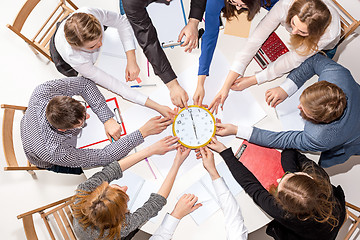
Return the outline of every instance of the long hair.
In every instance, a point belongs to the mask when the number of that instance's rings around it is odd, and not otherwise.
[[[97,187],[94,191],[90,192],[78,190],[74,198],[73,212],[75,217],[79,222],[81,226],[85,229],[89,227],[94,228],[98,228],[100,231],[99,238],[114,239],[120,239],[121,235],[121,229],[125,222],[127,210],[127,203],[129,199],[128,195],[124,192],[118,189],[109,186],[108,182],[104,182]],[[107,236],[104,235],[106,229],[108,232]]]
[[[300,97],[300,102],[306,109],[308,113],[313,119],[306,119],[316,123],[330,123],[338,119],[342,116],[347,104],[346,96],[344,92],[337,85],[330,83],[326,81],[320,81],[315,83],[304,90]]]
[[[91,14],[79,12],[73,14],[67,19],[65,23],[64,28],[65,37],[68,43],[72,46],[78,47],[82,47],[86,42],[97,40],[98,38],[102,36],[102,28],[100,23],[98,19]]]
[[[271,4],[271,0],[242,0],[242,1],[245,5],[246,3],[247,9],[243,8],[239,10],[236,9],[236,6],[232,5],[227,1],[229,0],[224,0],[225,6],[222,10],[223,12],[223,16],[228,20],[229,20],[234,17],[237,17],[236,13],[237,14],[241,14],[242,12],[246,12],[248,13],[247,17],[248,21],[251,21],[254,17],[260,10],[261,6],[261,1],[266,2],[265,6],[270,6]]]
[[[56,96],[51,99],[47,105],[46,110],[46,115],[47,119],[52,126],[58,129],[72,129],[76,125],[80,123],[80,121],[86,117],[86,110],[84,106],[78,101],[68,96]]]
[[[277,202],[287,213],[285,217],[289,218],[296,217],[301,221],[312,220],[321,223],[327,223],[334,228],[339,225],[339,220],[334,215],[334,209],[337,202],[333,195],[332,186],[327,178],[322,176],[315,169],[313,162],[304,168],[302,171],[308,173],[311,177],[300,174],[289,177],[283,184],[281,189],[276,192],[272,192]]]
[[[326,29],[331,22],[331,14],[329,10],[326,5],[320,0],[296,0],[289,9],[286,21],[287,25],[291,25],[291,21],[294,16],[298,16],[301,22],[306,23],[308,30],[308,36],[301,36],[296,34],[290,36],[290,43],[292,47],[298,54],[303,55],[307,55],[313,52],[318,51],[318,43],[321,37],[324,33]]]

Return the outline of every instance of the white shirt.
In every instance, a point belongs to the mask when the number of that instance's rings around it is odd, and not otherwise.
[[[261,46],[267,38],[280,24],[285,27],[288,32],[291,33],[291,27],[286,23],[286,19],[289,9],[295,0],[279,0],[264,18],[263,18],[249,38],[244,48],[238,52],[232,65],[231,70],[243,76],[245,69]],[[256,74],[256,77],[258,84],[280,77],[286,73],[297,67],[308,58],[316,53],[316,51],[308,55],[304,56],[298,54],[293,50],[291,50],[279,57],[276,61],[269,64],[266,69],[263,70]],[[340,17],[338,13],[327,0],[322,0],[327,6],[331,14],[331,22],[318,42],[318,50],[325,50],[334,48],[339,41],[341,32]]]
[[[228,187],[222,177],[220,177],[212,182],[221,208],[224,214],[225,223],[225,227],[227,235],[226,239],[231,240],[246,240],[248,237],[248,232],[244,224],[244,221],[239,204],[231,193]],[[174,217],[167,213],[160,227],[156,231],[150,239],[151,240],[167,240],[171,239],[174,232],[180,220]]]
[[[112,91],[128,100],[139,104],[144,105],[148,97],[131,88],[125,84],[123,79],[120,80],[112,76],[95,66],[94,65],[98,57],[100,50],[100,48],[93,51],[85,50],[77,50],[71,47],[71,46],[66,40],[64,30],[65,21],[63,21],[60,26],[55,36],[55,47],[65,62],[66,62],[83,76],[92,80],[98,85]],[[99,20],[101,27],[105,26],[117,28],[118,30],[119,36],[123,45],[125,52],[135,49],[134,37],[132,29],[125,15],[123,15],[113,12],[101,9],[84,7],[77,10],[73,13],[82,12],[91,14]]]

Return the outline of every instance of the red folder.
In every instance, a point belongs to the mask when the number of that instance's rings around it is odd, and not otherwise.
[[[253,144],[248,142],[244,139],[243,143],[238,150],[235,156],[239,161],[243,163],[245,167],[254,174],[254,175],[267,191],[273,185],[277,186],[277,179],[281,178],[285,174],[281,164],[281,154],[278,150],[264,147]]]

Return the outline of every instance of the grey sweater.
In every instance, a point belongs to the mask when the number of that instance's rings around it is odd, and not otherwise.
[[[143,206],[139,208],[133,213],[127,213],[125,222],[126,226],[121,229],[121,237],[126,237],[130,233],[136,229],[140,227],[145,223],[151,218],[157,215],[158,213],[166,203],[166,199],[162,196],[156,193],[152,193],[147,202],[145,202]],[[78,186],[78,190],[92,191],[101,184],[105,181],[110,182],[115,179],[118,179],[122,177],[122,170],[118,162],[114,161],[104,168],[99,172],[95,174],[83,183]],[[74,218],[74,230],[76,235],[78,239],[90,240],[91,239],[98,239],[100,232],[98,228],[92,229],[94,228],[89,227],[85,229],[81,226],[77,219]],[[108,234],[108,231],[105,231],[104,237]]]

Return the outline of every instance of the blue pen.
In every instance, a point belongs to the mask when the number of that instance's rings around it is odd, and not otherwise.
[[[129,86],[132,88],[138,88],[145,87],[156,86],[156,84],[144,84],[140,85],[135,85]]]

